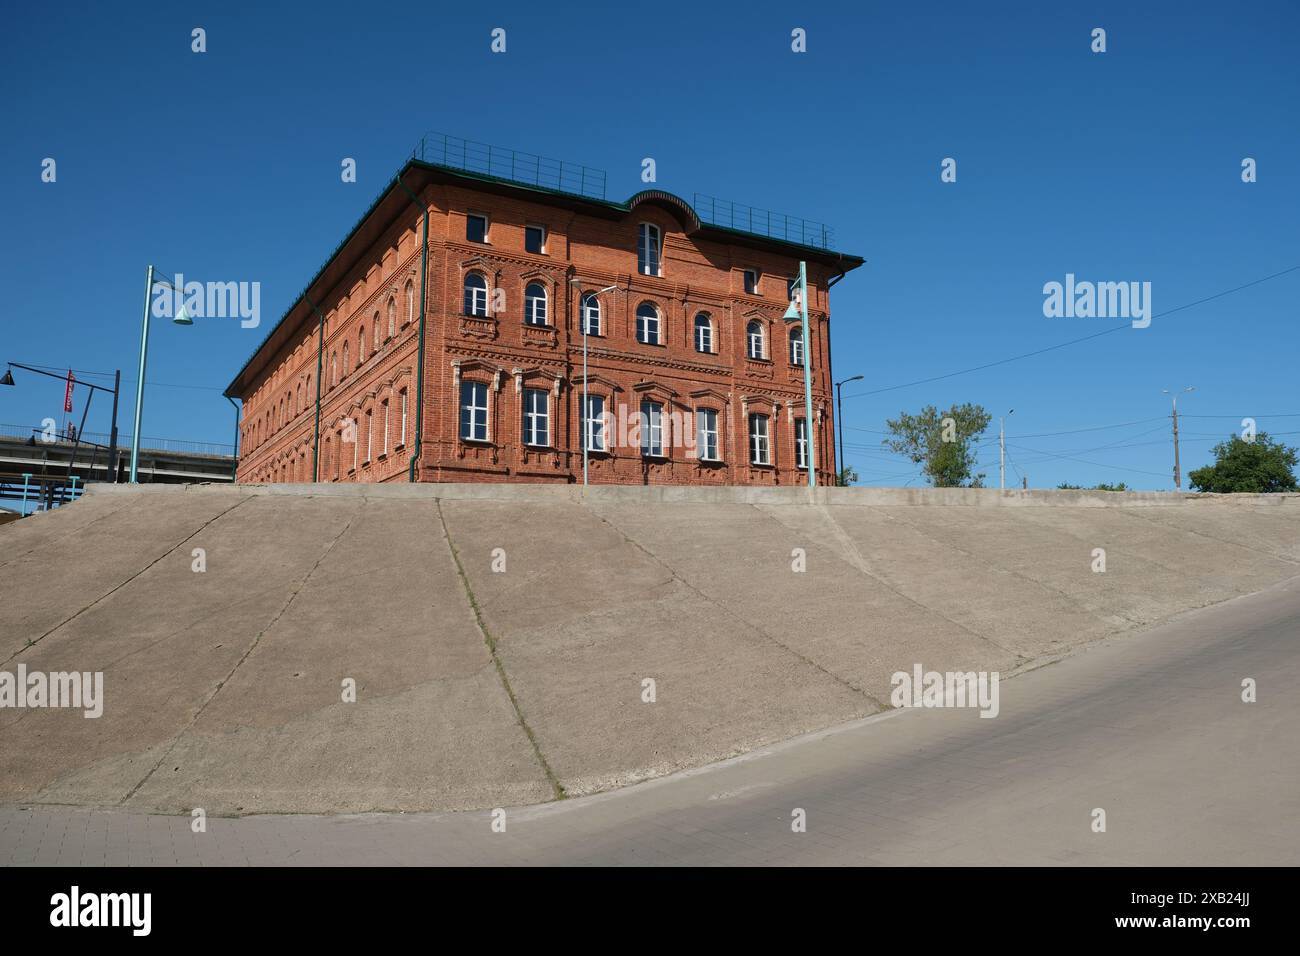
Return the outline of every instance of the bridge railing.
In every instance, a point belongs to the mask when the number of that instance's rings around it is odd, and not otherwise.
[[[187,453],[224,457],[233,457],[233,445],[226,443],[204,442],[174,439],[142,437],[141,450]],[[25,440],[35,436],[38,443],[43,443],[41,437],[45,432],[44,428],[0,423],[0,436]],[[81,444],[97,444],[107,447],[110,437],[107,433],[86,431],[80,433]],[[55,429],[53,444],[70,445],[76,443],[64,432]],[[118,447],[129,449],[132,435],[118,433]]]

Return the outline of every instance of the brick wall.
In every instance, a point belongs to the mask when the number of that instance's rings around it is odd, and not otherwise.
[[[592,483],[793,485],[807,482],[806,473],[795,467],[794,418],[804,416],[803,370],[791,363],[786,322],[787,280],[798,273],[798,259],[780,250],[757,249],[692,233],[689,208],[659,197],[637,202],[626,215],[590,214],[548,202],[501,195],[452,183],[434,183],[422,191],[430,210],[423,446],[415,476],[423,481],[582,481],[579,407],[583,388],[579,295],[614,285],[615,291],[600,294],[602,334],[588,336],[588,391],[605,399],[613,418],[610,438],[632,440],[633,445],[588,454]],[[307,313],[277,355],[267,357],[244,399],[242,451],[238,477],[243,482],[311,481],[316,380],[321,386],[319,478],[323,481],[406,481],[415,436],[420,216],[412,209],[392,223],[318,305],[326,317],[322,367],[317,374],[318,318]],[[833,442],[827,282],[837,269],[808,262],[813,363],[814,438],[820,483],[831,481]],[[487,387],[487,441],[464,441],[460,435],[460,382],[479,382]],[[659,404],[664,414],[663,455],[642,456],[634,426],[643,400]],[[526,391],[544,391],[549,427],[547,447],[529,447],[522,440]],[[662,277],[638,273],[637,230],[643,221],[656,225],[662,237]],[[716,411],[720,462],[705,462],[694,454],[700,408]],[[486,277],[491,311],[485,317],[464,316],[464,282],[469,271]],[[768,416],[770,465],[751,465],[747,415]],[[641,343],[636,338],[636,310],[651,303],[660,316],[662,344]],[[525,324],[525,288],[532,283],[545,289],[547,325]],[[746,357],[748,323],[759,322],[767,343],[763,360]],[[466,216],[471,212],[489,217],[487,243],[466,238]],[[701,312],[711,319],[711,352],[697,352],[693,327]],[[525,251],[525,226],[545,226],[546,242],[542,255]],[[760,270],[758,295],[745,292],[744,269]]]

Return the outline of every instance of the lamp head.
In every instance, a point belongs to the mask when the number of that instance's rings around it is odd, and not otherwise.
[[[172,320],[174,324],[185,326],[193,325],[193,319],[188,313],[183,303],[177,315]]]
[[[9,386],[14,386],[15,382],[13,378],[11,370],[7,369],[2,377],[0,377],[0,385]]]

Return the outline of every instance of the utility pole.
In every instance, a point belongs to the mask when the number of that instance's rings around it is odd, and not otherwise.
[[[1000,490],[1005,490],[1005,435],[1004,428],[1005,416],[1000,416],[999,421],[1000,470]],[[1014,409],[1010,409],[1006,414],[1008,416],[1014,413]]]
[[[1181,473],[1179,455],[1178,421],[1177,414],[1177,398],[1179,393],[1163,388],[1162,393],[1172,395],[1172,416],[1173,442],[1174,460],[1173,473],[1176,490],[1181,490]],[[1194,391],[1196,387],[1188,386],[1181,390],[1184,394]]]

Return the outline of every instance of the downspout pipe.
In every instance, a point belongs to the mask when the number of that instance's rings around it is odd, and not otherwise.
[[[427,203],[422,203],[413,191],[398,176],[394,180],[407,194],[412,203],[422,208],[423,216],[421,246],[421,265],[420,304],[418,332],[417,385],[415,427],[415,440],[408,464],[408,482],[415,482],[415,470],[422,453],[423,423],[423,409],[427,288],[429,212]]]
[[[325,327],[325,316],[311,299],[304,293],[304,299],[316,313],[319,319],[318,354],[316,385],[313,443],[313,482],[319,482],[319,443],[321,399],[321,379],[323,363],[323,343]]]

